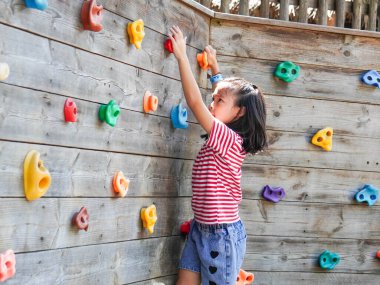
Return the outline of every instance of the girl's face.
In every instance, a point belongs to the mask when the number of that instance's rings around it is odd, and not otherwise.
[[[225,124],[229,123],[237,119],[242,116],[241,107],[235,106],[235,102],[236,96],[232,94],[231,88],[228,88],[228,83],[220,82],[214,91],[213,95],[213,100],[209,106],[209,110],[214,117]]]

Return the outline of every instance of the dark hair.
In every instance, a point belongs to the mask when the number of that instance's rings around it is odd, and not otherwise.
[[[266,108],[263,94],[258,87],[241,78],[233,77],[224,79],[222,82],[226,82],[231,83],[226,88],[230,90],[235,97],[235,106],[241,107],[245,107],[245,114],[239,118],[227,124],[228,127],[240,135],[243,139],[243,148],[245,152],[253,154],[265,149],[267,146],[266,121]]]

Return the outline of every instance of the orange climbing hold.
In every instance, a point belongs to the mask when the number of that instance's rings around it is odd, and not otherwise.
[[[252,273],[247,272],[242,269],[240,269],[237,279],[237,281],[235,285],[247,285],[253,283],[254,279],[254,274]]]
[[[144,113],[145,112],[147,113],[151,111],[156,111],[158,106],[158,99],[156,96],[152,95],[150,91],[146,91],[144,95],[143,102]]]
[[[197,60],[199,64],[202,69],[206,70],[210,68],[208,64],[207,54],[204,50],[202,53],[197,54]]]
[[[157,214],[155,205],[151,205],[150,207],[144,208],[141,209],[141,218],[143,222],[143,227],[148,229],[148,231],[151,235],[152,234],[154,230],[154,226],[157,220]]]
[[[137,49],[140,49],[141,47],[142,41],[145,36],[144,27],[144,23],[142,19],[138,19],[140,20],[135,21],[132,23],[128,23],[127,31],[129,36],[130,42],[132,44],[134,44]]]
[[[101,31],[103,27],[101,21],[102,23],[103,15],[103,6],[99,5],[96,4],[96,0],[85,0],[83,3],[81,11],[81,21],[83,25],[84,30],[90,30],[96,32],[97,32]]]
[[[331,151],[332,149],[332,142],[333,130],[331,127],[327,127],[327,128],[320,130],[313,136],[312,140],[312,144],[313,144],[322,148],[327,151]]]
[[[49,171],[45,168],[41,159],[40,158],[40,153],[32,149],[26,156],[24,162],[24,189],[27,200],[31,201],[39,198],[47,192],[49,187],[51,183],[51,177]]]
[[[114,176],[113,181],[113,185],[114,191],[120,195],[121,197],[125,197],[128,191],[130,180],[125,178],[122,172],[123,171],[118,171]]]

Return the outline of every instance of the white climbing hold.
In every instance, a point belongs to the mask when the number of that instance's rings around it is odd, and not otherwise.
[[[10,72],[9,65],[6,63],[0,63],[0,81],[7,79],[7,76],[8,78]]]

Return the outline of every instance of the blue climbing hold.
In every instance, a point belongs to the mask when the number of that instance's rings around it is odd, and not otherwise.
[[[321,268],[331,270],[338,264],[340,260],[340,256],[336,253],[333,253],[327,250],[326,250],[320,255],[319,259],[319,263]]]
[[[375,70],[371,70],[362,74],[361,79],[364,83],[373,86],[377,86],[375,87],[380,88],[380,77],[379,73]]]
[[[25,0],[25,4],[27,8],[31,8],[35,9],[42,10],[46,9],[48,6],[48,0]]]
[[[187,112],[186,108],[182,108],[182,104],[178,104],[177,106],[172,107],[171,112],[171,117],[172,123],[174,128],[180,128],[184,129],[188,127],[188,123],[186,122],[187,118]]]
[[[379,190],[373,186],[369,184],[367,184],[360,188],[358,192],[356,193],[355,198],[359,203],[363,202],[367,202],[369,206],[372,206],[378,200],[379,194]]]

